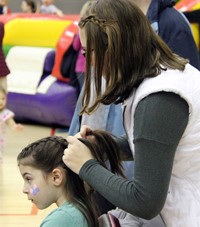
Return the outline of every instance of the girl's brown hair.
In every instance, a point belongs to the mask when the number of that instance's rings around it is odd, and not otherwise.
[[[69,202],[73,203],[83,214],[87,220],[90,227],[98,226],[97,222],[98,214],[98,209],[93,201],[92,194],[86,192],[83,181],[79,177],[79,176],[69,169],[64,163],[62,159],[65,150],[68,146],[68,142],[64,138],[56,136],[51,136],[39,140],[29,145],[23,149],[17,157],[18,165],[28,165],[41,170],[46,174],[51,173],[54,168],[60,167],[64,169],[66,174],[66,183],[65,187]],[[91,141],[83,139],[80,139],[91,151],[93,155],[99,162],[102,166],[103,165],[106,169],[105,160],[109,160],[111,169],[111,171],[118,174],[123,175],[122,167],[120,161],[119,148],[116,143],[113,137],[109,133],[101,131],[94,131],[90,133],[96,139]]]
[[[173,53],[169,48],[153,30],[148,20],[141,10],[129,0],[119,0],[115,1],[111,0],[94,0],[92,4],[85,14],[80,20],[79,25],[80,29],[84,29],[87,41],[86,46],[86,73],[85,88],[82,103],[83,107],[81,113],[85,112],[92,113],[97,107],[101,103],[105,104],[118,103],[122,102],[129,97],[135,88],[146,78],[154,77],[160,74],[162,70],[173,69],[184,70],[188,60],[182,58]],[[96,98],[93,104],[89,107],[91,78],[91,53],[94,54],[94,71],[96,94]],[[106,80],[106,87],[105,92],[102,93],[102,74]]]

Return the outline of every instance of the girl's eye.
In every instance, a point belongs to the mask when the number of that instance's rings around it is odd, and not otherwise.
[[[25,180],[30,183],[31,182],[31,178],[26,178]]]

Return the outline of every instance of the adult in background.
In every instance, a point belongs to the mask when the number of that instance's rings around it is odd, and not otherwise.
[[[191,65],[192,65],[198,69],[200,69],[200,63],[198,50],[193,36],[189,22],[183,14],[174,8],[175,2],[174,0],[166,0],[162,1],[154,0],[132,0],[144,13],[147,17],[151,24],[154,30],[166,43],[171,49],[175,53],[189,60]]]

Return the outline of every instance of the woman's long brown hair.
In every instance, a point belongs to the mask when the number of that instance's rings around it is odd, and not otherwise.
[[[160,74],[162,70],[175,69],[183,71],[188,60],[184,59],[173,53],[169,48],[153,30],[147,18],[139,8],[129,0],[119,0],[115,1],[111,0],[94,0],[92,4],[80,21],[78,26],[85,32],[87,41],[86,44],[86,72],[85,87],[82,104],[83,107],[81,113],[92,113],[97,107],[101,103],[105,104],[118,103],[122,102],[129,97],[135,88],[146,78],[155,77]],[[94,65],[94,73],[96,93],[96,98],[93,104],[89,106],[90,97],[91,97],[90,91],[91,81],[91,69]],[[102,92],[102,74],[106,80],[106,87],[105,92]],[[91,63],[92,53],[94,56],[93,66]]]

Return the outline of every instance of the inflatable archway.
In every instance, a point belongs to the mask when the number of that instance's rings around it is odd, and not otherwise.
[[[68,15],[61,17],[51,15],[23,14],[11,14],[6,16],[2,15],[0,17],[0,21],[4,23],[5,29],[5,34],[3,42],[3,47],[8,52],[7,59],[17,59],[19,63],[25,53],[28,61],[30,51],[30,59],[36,59],[36,53],[46,62],[47,58],[44,56],[53,56],[44,54],[50,49],[55,50],[56,54],[55,60],[53,64],[53,75],[50,75],[41,79],[41,83],[36,88],[32,94],[8,90],[8,108],[12,109],[15,113],[16,119],[24,121],[30,120],[41,123],[58,125],[69,126],[73,115],[77,97],[76,89],[67,83],[67,80],[63,80],[60,71],[60,66],[63,54],[69,47],[72,43],[74,34],[78,32],[78,25],[79,15]],[[25,69],[28,70],[28,73],[20,71],[20,75],[25,74],[27,78],[32,68],[27,64],[22,63],[23,67],[19,70]],[[50,87],[43,91],[43,94],[39,89],[40,85],[47,85],[52,76],[55,80],[50,80],[51,83]],[[41,69],[41,61],[38,63]],[[34,61],[29,60],[29,63]],[[12,77],[11,74],[8,79]],[[16,57],[16,51],[18,55]],[[10,70],[14,73],[14,70]],[[34,65],[37,63],[36,60]]]
[[[0,16],[0,20],[5,24],[5,35],[3,45],[8,45],[31,46],[54,47],[55,47],[60,37],[65,29],[75,21],[78,20],[78,16],[73,15],[70,17],[69,15],[65,17],[60,17],[48,15],[32,14],[11,14],[6,17],[4,16]]]
[[[56,77],[60,80],[67,82],[69,80],[63,78],[60,72],[60,66],[63,54],[68,49],[71,44],[73,40],[74,34],[78,32],[78,23],[79,15],[67,15],[63,17],[59,17],[54,15],[32,14],[9,14],[11,15],[3,16],[5,15],[0,16],[0,20],[5,24],[5,35],[3,41],[3,47],[6,56],[11,47],[16,46],[46,47],[52,48],[56,48],[56,57],[52,75]]]

